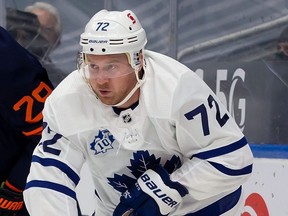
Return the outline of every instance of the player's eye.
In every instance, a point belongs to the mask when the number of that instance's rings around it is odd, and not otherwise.
[[[118,67],[117,66],[116,64],[110,64],[106,67],[106,71],[112,73],[112,72],[116,72]]]
[[[90,63],[89,65],[89,69],[96,70],[98,69],[98,66],[95,64]]]

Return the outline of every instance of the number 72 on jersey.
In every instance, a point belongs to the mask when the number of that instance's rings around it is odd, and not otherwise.
[[[202,104],[197,107],[184,115],[188,120],[193,120],[194,118],[194,116],[199,115],[201,116],[202,128],[204,136],[206,136],[210,134],[209,123],[206,106],[203,104]],[[214,96],[210,95],[209,96],[207,99],[209,107],[208,108],[210,109],[215,108],[216,110],[216,117],[215,115],[216,120],[221,127],[226,124],[227,120],[228,122],[229,117],[226,112],[221,118],[221,116],[220,109],[218,103],[213,97]]]

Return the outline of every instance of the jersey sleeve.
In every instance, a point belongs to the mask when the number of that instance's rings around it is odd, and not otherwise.
[[[24,199],[28,210],[31,215],[47,215],[50,213],[53,215],[58,215],[77,216],[77,201],[75,189],[80,180],[80,172],[84,162],[84,155],[73,142],[59,132],[58,120],[56,119],[53,107],[48,99],[46,102],[43,112],[44,118],[44,126],[41,141],[34,151],[32,158],[32,162],[29,175],[28,175],[26,187],[24,193]],[[45,197],[44,201],[37,197]],[[43,206],[45,209],[43,212]]]
[[[6,30],[1,27],[0,32],[1,41],[0,45],[1,61],[3,66],[0,70],[1,77],[0,82],[0,97],[1,101],[6,101],[0,103],[1,113],[2,117],[12,126],[21,131],[24,136],[29,137],[41,134],[42,124],[42,110],[46,99],[52,91],[53,87],[49,79],[46,71],[37,59],[13,39]]]
[[[178,86],[174,96],[172,114],[176,130],[176,137],[179,148],[183,155],[187,159],[180,168],[171,174],[171,179],[180,183],[186,187],[189,191],[189,199],[194,201],[207,200],[212,203],[218,199],[238,189],[249,177],[252,171],[252,162],[253,158],[252,153],[245,137],[233,118],[211,89],[194,73],[188,72],[181,77],[181,86]],[[199,207],[201,210],[201,202],[199,202]],[[207,201],[202,203],[207,206]]]
[[[0,61],[2,66],[0,70],[0,110],[1,128],[6,132],[1,135],[1,142],[6,148],[5,154],[9,155],[15,146],[21,146],[21,155],[18,156],[18,160],[13,162],[13,164],[9,163],[4,164],[10,172],[7,176],[9,183],[18,189],[23,190],[30,165],[30,160],[33,150],[40,140],[42,128],[42,110],[46,99],[52,91],[53,87],[49,79],[46,71],[35,57],[13,39],[6,30],[0,27],[0,51],[1,57]]]

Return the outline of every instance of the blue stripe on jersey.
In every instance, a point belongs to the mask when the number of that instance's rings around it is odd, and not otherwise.
[[[80,180],[80,178],[78,174],[72,170],[69,166],[64,163],[54,159],[50,158],[42,158],[38,156],[33,155],[32,158],[32,162],[36,162],[41,164],[43,166],[51,166],[55,167],[59,169],[63,172],[73,181],[76,186]]]
[[[252,165],[247,166],[241,169],[237,170],[230,169],[226,167],[221,164],[220,164],[213,162],[208,161],[212,166],[221,172],[226,174],[227,175],[233,176],[249,174],[252,172]]]
[[[200,210],[196,212],[187,214],[184,216],[217,216],[221,215],[226,212],[233,208],[238,202],[241,195],[242,187],[240,186],[237,190],[227,195],[219,200]]]
[[[76,195],[75,191],[74,191],[67,187],[66,186],[51,182],[39,180],[32,180],[26,184],[25,190],[32,187],[39,187],[53,190],[64,194],[76,200]]]
[[[218,148],[203,152],[198,153],[194,155],[192,155],[191,159],[194,157],[205,160],[211,158],[226,154],[230,153],[243,147],[247,144],[248,144],[246,139],[244,136],[243,138],[229,145],[222,147]]]

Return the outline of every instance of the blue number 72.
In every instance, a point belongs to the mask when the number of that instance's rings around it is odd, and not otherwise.
[[[208,117],[207,112],[207,110],[204,104],[202,104],[200,105],[191,111],[185,114],[184,116],[189,120],[195,119],[193,117],[199,114],[201,115],[202,127],[204,136],[206,136],[210,134]],[[209,97],[207,99],[210,110],[211,108],[212,110],[213,104],[214,101],[216,112],[216,119],[218,123],[221,127],[226,123],[229,118],[229,116],[225,113],[221,118],[219,106],[216,100],[214,99],[212,95],[209,95]]]

